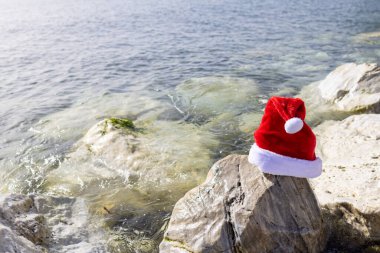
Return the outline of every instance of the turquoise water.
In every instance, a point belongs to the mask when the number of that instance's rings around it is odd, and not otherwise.
[[[319,1],[272,0],[258,1],[150,1],[94,1],[20,0],[12,1],[0,0],[0,144],[0,175],[2,192],[47,193],[46,179],[52,171],[59,171],[73,147],[92,125],[107,116],[127,116],[142,122],[147,119],[161,121],[161,129],[154,138],[182,140],[183,136],[201,136],[208,145],[192,142],[193,137],[177,147],[176,141],[169,142],[171,150],[187,148],[195,154],[208,153],[197,176],[203,178],[212,162],[232,152],[245,153],[251,142],[251,133],[259,120],[265,101],[270,95],[280,91],[287,95],[294,95],[302,86],[321,79],[331,70],[345,62],[379,62],[380,56],[379,36],[366,36],[380,30],[380,2],[376,0],[360,1],[353,0]],[[158,198],[155,194],[144,200],[140,193],[125,192],[130,197],[111,197],[120,202],[119,210],[132,209],[135,216],[121,214],[109,227],[126,230],[137,220],[145,224],[155,220],[156,224],[133,228],[143,232],[141,238],[147,238],[155,243],[160,240],[157,231],[170,214],[171,207],[181,195],[198,182],[191,181],[171,197]],[[67,194],[86,198],[97,208],[110,196],[109,189],[99,188],[94,191],[99,194],[96,198],[84,191]],[[124,181],[120,177],[116,179],[121,190]],[[142,214],[147,214],[152,219],[140,219]],[[79,171],[86,164],[76,164]]]

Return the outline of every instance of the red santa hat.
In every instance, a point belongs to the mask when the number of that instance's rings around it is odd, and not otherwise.
[[[255,144],[251,148],[249,155],[249,162],[258,166],[264,173],[305,178],[311,178],[318,177],[322,171],[322,161],[315,156],[316,137],[309,126],[304,121],[306,114],[304,102],[298,98],[273,97],[268,100],[260,126],[254,133]]]

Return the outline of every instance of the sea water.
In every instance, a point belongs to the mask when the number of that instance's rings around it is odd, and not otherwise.
[[[380,2],[376,0],[297,1],[293,0],[235,1],[224,0],[216,1],[178,1],[174,0],[152,1],[113,0],[109,1],[0,0],[0,165],[1,193],[30,193],[67,195],[85,198],[94,217],[104,221],[104,225],[110,232],[109,249],[116,252],[151,252],[156,250],[175,201],[191,188],[202,181],[213,162],[231,153],[246,153],[252,143],[251,134],[260,121],[265,102],[272,94],[295,95],[305,85],[321,79],[337,66],[347,62],[380,62]],[[171,190],[147,193],[139,188],[130,187],[123,176],[116,173],[112,181],[100,173],[97,183],[77,191],[61,191],[60,183],[47,181],[70,166],[77,171],[88,169],[88,164],[69,160],[68,154],[75,151],[75,143],[83,137],[89,128],[105,117],[131,117],[138,122],[156,123],[158,129],[146,135],[153,149],[160,149],[165,155],[170,149],[170,157],[163,155],[162,159],[176,163],[185,149],[188,157],[197,157],[194,171],[189,170],[192,159],[187,159],[168,180],[185,179],[183,185]],[[107,204],[114,214],[109,216],[103,209]]]

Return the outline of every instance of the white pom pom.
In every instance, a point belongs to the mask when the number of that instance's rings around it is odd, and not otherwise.
[[[294,117],[286,121],[285,126],[284,125],[285,131],[289,134],[293,134],[299,132],[303,127],[303,122],[300,118]]]

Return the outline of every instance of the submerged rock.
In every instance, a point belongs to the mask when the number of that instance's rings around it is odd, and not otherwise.
[[[176,204],[167,230],[160,246],[160,252],[251,252],[321,252],[325,244],[325,234],[320,209],[307,180],[298,178],[277,176],[262,173],[257,167],[250,164],[245,156],[231,155],[217,162],[211,169],[204,183],[190,191],[181,199]]]
[[[40,120],[30,131],[34,132],[40,137],[46,139],[50,138],[64,140],[78,140],[90,128],[106,116],[120,116],[127,117],[137,121],[154,121],[163,113],[172,107],[169,104],[158,101],[146,96],[137,96],[133,93],[131,94],[119,93],[117,94],[104,94],[104,95],[83,100],[76,104],[61,111],[48,115]]]
[[[341,113],[342,119],[348,114],[363,112],[369,112],[380,113],[380,68],[375,64],[359,64],[349,63],[338,67],[327,76],[324,80],[310,84],[302,89],[299,95],[305,102],[311,113],[311,121],[316,120],[323,121],[326,117],[326,112],[332,112],[331,115],[335,112],[334,118],[341,118],[337,114]]]
[[[107,180],[117,181],[114,178],[119,178],[117,185],[112,185],[112,190],[129,187],[154,194],[158,197],[160,192],[171,191],[170,198],[179,198],[183,192],[196,184],[200,183],[212,158],[211,150],[216,146],[217,142],[211,133],[203,131],[191,124],[186,124],[173,121],[157,121],[153,124],[149,123],[136,125],[133,129],[117,127],[106,119],[92,127],[87,133],[75,146],[73,152],[68,154],[66,159],[59,167],[48,174],[45,186],[50,192],[67,194],[88,193],[94,195],[94,192],[103,191],[104,187],[95,187],[99,185],[104,185]]]
[[[197,117],[203,116],[207,118],[227,112],[232,113],[239,113],[245,108],[252,107],[259,101],[256,97],[258,94],[258,89],[256,83],[252,80],[240,78],[222,77],[205,77],[201,78],[194,78],[186,81],[175,88],[179,98],[176,105],[185,113],[199,116]]]
[[[374,32],[364,33],[357,34],[359,35],[354,36],[354,42],[359,43],[366,43],[374,45],[379,44],[380,44],[380,32],[378,31]]]
[[[116,252],[152,252],[152,248],[157,249],[163,233],[161,229],[175,202],[187,191],[202,181],[205,176],[213,158],[215,148],[219,143],[213,134],[192,124],[179,121],[151,120],[138,120],[124,124],[120,124],[109,119],[105,119],[92,127],[88,131],[73,147],[71,152],[66,155],[65,160],[54,169],[48,172],[41,188],[50,194],[81,196],[89,202],[90,212],[103,214],[106,218],[104,224],[112,235],[109,241],[109,247]],[[156,216],[150,215],[154,213],[160,214]]]
[[[240,121],[239,128],[242,132],[248,133],[251,135],[253,129],[257,129],[260,124],[263,115],[262,112],[252,112],[250,113],[244,114],[239,117]]]
[[[321,176],[310,181],[320,202],[324,207],[326,217],[332,227],[330,231],[332,232],[330,242],[340,247],[356,250],[363,246],[380,240],[380,122],[380,114],[364,114],[351,116],[342,121],[327,121],[320,125],[314,130],[317,136],[318,143],[316,151],[323,161],[324,170]]]
[[[72,198],[29,195],[12,195],[0,195],[0,252],[18,253],[19,252],[31,253],[50,252],[55,253],[62,252],[105,252],[106,248],[104,246],[103,235],[100,229],[92,230],[86,206],[82,200]]]

